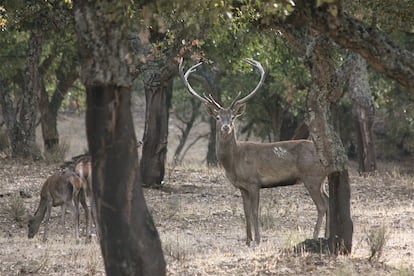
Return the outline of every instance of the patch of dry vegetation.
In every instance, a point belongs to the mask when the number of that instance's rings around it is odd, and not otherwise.
[[[305,189],[302,185],[261,190],[261,219],[263,240],[259,247],[245,247],[244,217],[239,191],[231,186],[220,169],[207,169],[189,165],[171,168],[162,190],[145,190],[146,199],[161,237],[169,275],[366,275],[414,275],[414,256],[414,177],[402,174],[395,168],[365,178],[351,173],[352,193],[352,215],[354,223],[354,250],[351,256],[337,257],[293,251],[293,246],[311,236],[316,213],[315,207]],[[38,204],[40,188],[46,178],[56,170],[57,166],[40,163],[27,163],[5,160],[0,160],[0,275],[34,274],[39,275],[104,275],[104,268],[99,246],[96,241],[89,244],[77,244],[71,238],[63,240],[59,217],[60,209],[54,207],[50,224],[49,239],[45,244],[37,235],[33,240],[28,240],[25,219],[28,213],[33,214]],[[81,235],[85,236],[85,225],[81,213]],[[66,226],[71,229],[70,220]]]

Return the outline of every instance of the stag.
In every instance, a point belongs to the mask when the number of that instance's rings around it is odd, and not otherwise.
[[[182,59],[179,65],[179,73],[189,93],[204,104],[209,115],[216,119],[216,153],[218,160],[224,169],[226,176],[232,184],[241,191],[246,222],[247,246],[253,241],[251,227],[254,226],[254,240],[255,244],[260,244],[260,233],[258,216],[259,208],[260,189],[291,185],[303,182],[317,208],[317,219],[312,238],[317,239],[325,214],[327,227],[328,221],[329,200],[323,184],[327,174],[324,169],[317,154],[314,144],[308,140],[296,140],[268,143],[260,143],[239,141],[236,139],[235,120],[244,113],[247,101],[252,98],[262,85],[265,77],[265,71],[260,63],[252,59],[245,59],[245,61],[259,70],[261,76],[258,85],[247,96],[240,98],[240,92],[228,108],[224,108],[211,96],[200,96],[191,86],[188,80],[189,75],[195,71],[203,63],[199,63],[189,68],[184,74]],[[329,237],[328,227],[325,228],[325,236]]]
[[[28,227],[28,238],[32,238],[36,235],[43,220],[45,221],[45,227],[43,239],[44,241],[47,239],[48,227],[52,207],[61,206],[61,219],[64,235],[66,234],[65,223],[66,210],[69,210],[73,214],[74,233],[75,239],[79,240],[79,200],[85,210],[85,219],[88,221],[87,207],[84,195],[82,193],[82,187],[81,180],[77,174],[68,169],[62,172],[59,172],[48,177],[42,187],[40,195],[40,201],[37,209],[34,215],[29,218]]]

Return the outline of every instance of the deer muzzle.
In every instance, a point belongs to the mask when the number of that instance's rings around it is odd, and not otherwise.
[[[230,126],[231,125],[226,124],[221,127],[221,132],[224,134],[230,134],[232,130]]]

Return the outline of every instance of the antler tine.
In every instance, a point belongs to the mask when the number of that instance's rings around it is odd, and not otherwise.
[[[262,85],[264,81],[265,77],[265,72],[260,62],[254,60],[250,58],[246,58],[245,61],[258,69],[261,75],[260,81],[259,82],[253,91],[251,92],[246,96],[241,99],[237,99],[240,95],[240,94],[236,97],[231,106],[232,107],[236,105],[242,104],[248,101],[258,90]]]
[[[187,89],[193,96],[197,98],[204,103],[208,104],[210,102],[205,98],[200,96],[191,86],[188,81],[188,76],[192,73],[196,71],[196,68],[202,64],[202,62],[199,63],[194,65],[187,70],[185,74],[184,75],[183,68],[183,58],[181,58],[179,65],[179,73]]]
[[[241,95],[241,91],[239,91],[237,95],[234,99],[230,105],[230,108],[233,108],[235,104],[239,99]]]
[[[208,103],[215,105],[218,109],[222,109],[222,106],[215,100],[211,94],[210,93],[208,97],[205,98],[210,102]]]

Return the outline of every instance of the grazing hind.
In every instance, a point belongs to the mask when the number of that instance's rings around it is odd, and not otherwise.
[[[74,172],[68,169],[66,170],[52,175],[46,180],[41,189],[39,205],[34,215],[30,217],[28,224],[28,238],[32,238],[36,235],[43,220],[45,221],[45,227],[43,240],[47,240],[48,228],[48,222],[50,218],[52,207],[61,206],[61,221],[65,237],[66,232],[65,227],[65,217],[67,208],[72,213],[74,226],[74,236],[77,241],[79,238],[79,200],[85,210],[85,218],[87,222],[89,219],[87,211],[87,207],[84,196],[81,192],[82,188],[82,182],[79,176]]]

